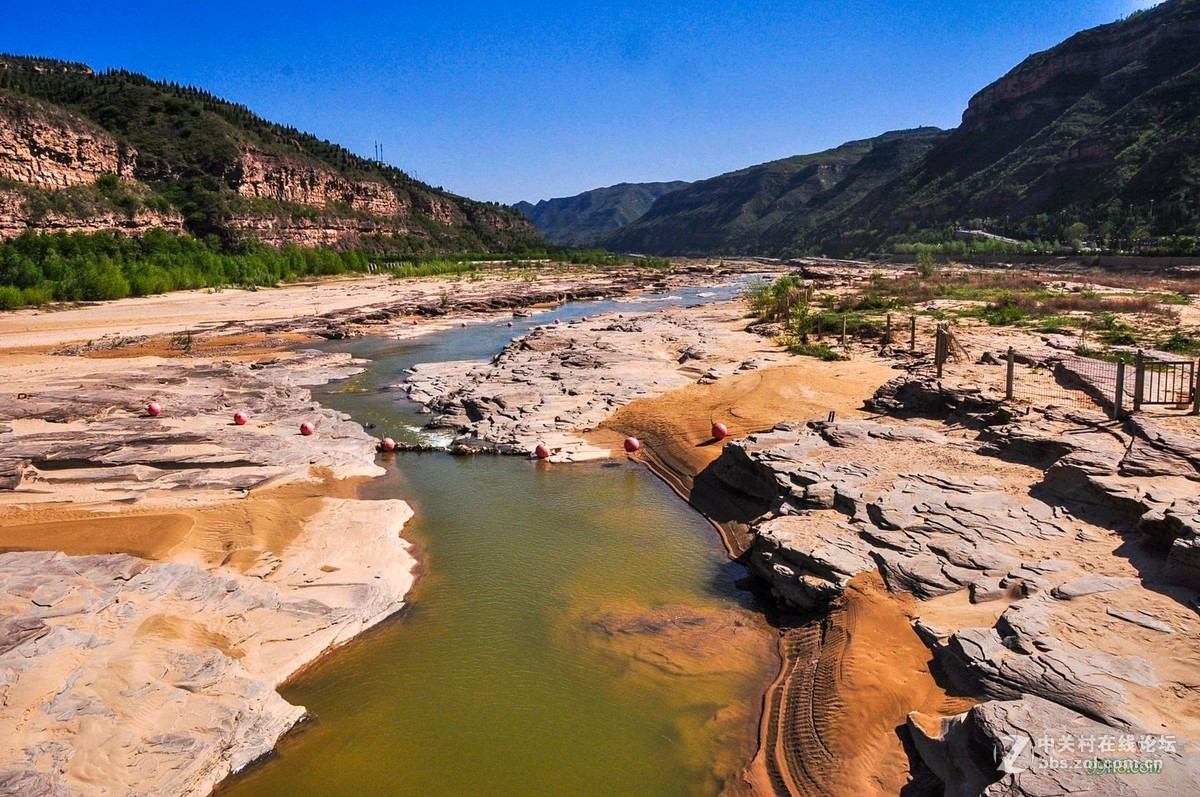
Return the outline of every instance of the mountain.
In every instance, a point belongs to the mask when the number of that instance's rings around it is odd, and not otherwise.
[[[855,209],[853,224],[846,216],[825,231],[832,234],[856,227],[896,232],[910,225],[930,226],[974,218],[1009,218],[1013,231],[1054,234],[1050,213],[1115,235],[1137,218],[1163,234],[1195,230],[1200,218],[1200,0],[1173,0],[1118,22],[1081,32],[1053,48],[1032,56],[971,98],[959,127],[915,165]]]
[[[120,230],[134,235],[156,227],[214,237],[230,248],[246,240],[278,245],[361,247],[392,251],[505,250],[542,244],[532,225],[512,208],[467,199],[417,181],[399,169],[356,156],[341,147],[301,131],[264,120],[245,108],[193,87],[158,81],[120,69],[96,74],[85,64],[0,54],[0,239],[29,230]]]
[[[935,146],[946,134],[937,128],[919,128],[852,142],[822,152],[791,157],[709,178],[660,197],[642,217],[605,240],[605,245],[619,250],[663,254],[733,254],[786,251],[819,225],[849,209],[870,192],[893,178]]]
[[[660,196],[687,186],[685,181],[647,183],[626,183],[595,189],[570,197],[541,200],[536,205],[528,202],[518,202],[514,207],[530,219],[548,241],[560,245],[586,247],[595,246],[603,239],[641,217]]]
[[[661,254],[863,254],[902,240],[944,241],[957,226],[981,227],[1008,237],[1065,240],[1078,236],[1134,238],[1156,235],[1200,235],[1200,0],[1170,0],[1120,21],[1078,33],[1057,46],[1031,56],[971,99],[958,128],[943,134],[925,128],[847,144],[825,152],[768,163],[699,182],[660,198],[643,217],[604,241],[610,248]]]

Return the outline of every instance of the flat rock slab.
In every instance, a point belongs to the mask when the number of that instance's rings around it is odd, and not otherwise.
[[[1137,579],[1129,578],[1094,576],[1089,576],[1062,583],[1051,590],[1052,597],[1068,600],[1088,595],[1118,590],[1137,585],[1140,583]]]
[[[1124,611],[1110,607],[1105,610],[1108,615],[1145,628],[1168,634],[1174,633],[1174,629],[1168,624],[1155,619],[1141,612],[1129,611]]]

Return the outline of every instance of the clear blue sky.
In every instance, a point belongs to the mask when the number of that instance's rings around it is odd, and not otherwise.
[[[208,89],[277,122],[291,124],[370,157],[375,140],[383,141],[385,159],[425,181],[474,198],[511,202],[561,196],[622,181],[691,180],[896,129],[925,125],[955,127],[970,96],[1029,55],[1074,33],[1124,16],[1154,0],[792,0],[657,2],[362,2],[128,2],[9,2],[0,25],[0,51],[84,61],[96,68],[119,67]]]

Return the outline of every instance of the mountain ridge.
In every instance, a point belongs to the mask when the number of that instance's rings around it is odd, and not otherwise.
[[[590,190],[568,197],[559,197],[532,203],[523,201],[513,206],[531,220],[549,242],[567,246],[595,246],[606,237],[641,217],[658,197],[689,185],[683,181],[632,183],[626,182]]]
[[[617,249],[655,254],[858,255],[884,250],[902,242],[945,242],[961,225],[1019,239],[1067,242],[1084,236],[1108,244],[1165,236],[1200,236],[1200,0],[1171,0],[1113,23],[1078,32],[1055,46],[1030,56],[970,98],[959,127],[940,135],[899,145],[872,138],[875,164],[849,142],[824,152],[761,164],[710,178],[659,200],[639,219],[602,242]],[[790,207],[774,173],[805,159],[826,159],[827,195],[798,193]],[[853,166],[863,173],[839,192],[836,187]],[[906,152],[888,152],[888,147],[910,147]]]

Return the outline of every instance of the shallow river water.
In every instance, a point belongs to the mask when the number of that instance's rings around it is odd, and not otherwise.
[[[282,742],[278,754],[221,787],[222,795],[687,795],[717,793],[721,780],[752,748],[758,697],[770,677],[770,634],[734,583],[744,572],[727,560],[713,528],[642,467],[628,462],[552,465],[511,457],[409,453],[381,459],[388,474],[364,487],[364,498],[404,498],[417,512],[403,534],[416,543],[423,570],[406,612],[328,656],[282,691],[288,701],[306,706],[318,719]],[[314,398],[394,436],[418,440],[423,417],[393,388],[406,368],[417,362],[488,358],[531,324],[614,310],[633,312],[703,299],[695,289],[652,302],[591,302],[566,306],[508,328],[503,321],[449,330],[411,341],[366,338],[328,346],[371,359],[367,373],[314,391]]]

